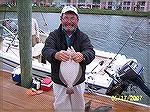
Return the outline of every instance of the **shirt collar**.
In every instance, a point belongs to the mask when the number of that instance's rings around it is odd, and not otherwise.
[[[70,38],[74,33],[75,31],[76,33],[76,29],[72,31],[71,35],[68,35],[65,29],[62,27],[62,30],[65,34],[66,35]]]

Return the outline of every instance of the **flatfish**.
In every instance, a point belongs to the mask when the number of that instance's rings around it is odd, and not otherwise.
[[[73,84],[75,80],[76,79],[79,72],[79,63],[77,63],[74,61],[70,59],[70,60],[65,62],[61,62],[60,68],[60,72],[61,72],[63,79],[64,77],[65,82],[68,87],[73,87]]]
[[[69,61],[64,62],[62,61],[60,65],[60,72],[59,76],[62,82],[67,85],[66,92],[66,94],[68,94],[70,102],[72,112],[73,110],[73,108],[71,95],[75,93],[74,92],[73,85],[77,83],[80,78],[82,74],[82,70],[79,63],[77,63],[73,60],[71,58],[72,53],[71,55],[71,53],[75,52],[73,48],[73,52],[72,49],[68,49],[67,52],[68,53],[70,53],[70,57]]]
[[[81,71],[79,63],[77,63],[73,60],[70,58],[69,61],[64,62],[62,61],[60,65],[60,78],[63,83],[67,85],[67,92],[66,90],[67,94],[70,90],[71,93],[69,94],[73,93],[73,89],[72,89],[74,84],[79,80],[80,76],[78,75],[80,75],[80,71]],[[67,50],[67,52],[71,54],[72,52],[73,51]]]

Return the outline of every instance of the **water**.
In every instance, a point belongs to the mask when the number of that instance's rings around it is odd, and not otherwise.
[[[149,44],[148,38],[150,37],[149,30],[150,25],[147,18],[139,17],[127,17],[119,16],[101,15],[97,15],[79,14],[79,20],[80,18],[79,26],[81,30],[87,34],[90,38],[94,47],[97,49],[110,52],[117,53],[121,47],[122,47],[125,42],[134,31],[132,38],[128,40],[128,41],[121,51],[120,53],[125,55],[129,58],[134,58],[138,60],[144,67],[144,76],[146,84],[150,89],[150,75],[148,72],[148,57],[149,59],[148,52],[148,42]],[[36,19],[37,19],[40,28],[47,32],[50,32],[59,27],[60,21],[60,13],[33,13],[32,17]],[[134,94],[140,95],[141,93],[143,97],[140,102],[146,104],[150,105],[150,98],[145,95],[141,90],[139,90]],[[17,17],[16,13],[7,13],[5,18],[17,18]],[[3,18],[3,14],[1,12],[0,14],[0,18]],[[142,23],[139,25],[140,21]],[[135,28],[136,30],[134,33]],[[46,23],[47,25],[44,24]]]

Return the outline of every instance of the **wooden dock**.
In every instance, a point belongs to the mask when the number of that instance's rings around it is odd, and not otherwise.
[[[0,112],[53,112],[53,103],[54,99],[52,90],[48,92],[43,92],[42,94],[36,95],[33,96],[28,94],[29,89],[16,85],[16,83],[12,81],[10,72],[0,71],[0,101]],[[148,106],[136,103],[131,103],[131,102],[116,100],[118,101],[113,101],[112,102],[111,97],[107,97],[102,95],[97,95],[89,94],[85,93],[85,99],[87,103],[90,99],[92,102],[91,106],[93,109],[95,108],[103,106],[112,106],[112,109],[108,111],[111,112],[150,112],[150,106]]]

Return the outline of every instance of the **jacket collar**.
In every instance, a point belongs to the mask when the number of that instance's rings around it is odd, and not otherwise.
[[[60,24],[59,28],[57,29],[63,33],[66,31],[63,31],[62,24]],[[75,31],[74,30],[73,34],[78,32],[79,28],[77,27]]]

